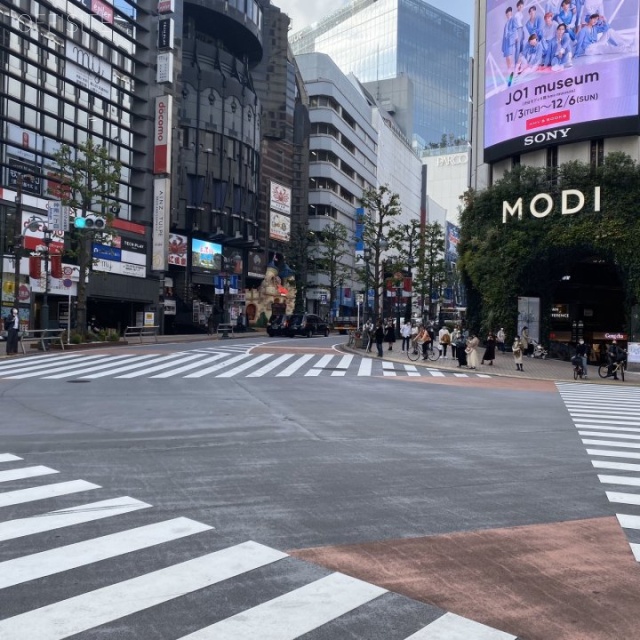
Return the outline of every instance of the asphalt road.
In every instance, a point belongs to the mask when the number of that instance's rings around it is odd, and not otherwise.
[[[76,368],[80,373],[59,380],[41,375],[14,379],[0,367],[0,639],[99,638],[178,639],[193,633],[195,638],[403,639],[439,623],[419,638],[621,639],[640,622],[640,580],[631,550],[557,385],[492,378],[414,375],[403,369],[391,376],[378,369],[360,377],[361,356],[355,356],[343,373],[337,363],[312,374],[313,362],[282,378],[265,369],[271,357],[292,353],[290,363],[301,356],[326,357],[339,339],[314,339],[234,341],[126,348],[130,356],[208,357],[213,367],[250,349],[261,361],[236,360],[243,371],[225,379],[223,366],[210,375],[158,377],[160,370],[132,377],[85,377],[90,363]],[[109,537],[94,545],[103,554],[67,546],[177,519],[178,531],[118,552],[120,542]],[[335,596],[337,609],[316,620],[307,584],[324,585]],[[216,552],[229,553],[230,579],[212,582],[209,574],[218,570]],[[58,496],[30,498],[23,491],[56,484]],[[277,622],[293,607],[298,613],[287,636]],[[44,466],[31,477],[1,476],[4,471]],[[174,574],[174,566],[193,561],[202,573],[186,563],[183,574]],[[257,611],[248,621],[236,615],[245,610]],[[69,567],[70,557],[90,559]],[[208,636],[194,633],[217,624]],[[76,480],[98,486],[74,487]]]

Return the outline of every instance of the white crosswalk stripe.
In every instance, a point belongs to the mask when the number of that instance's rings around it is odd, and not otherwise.
[[[189,539],[212,534],[214,527],[182,516],[128,527],[128,520],[135,511],[153,520],[154,509],[147,503],[126,496],[106,499],[4,521],[0,511],[0,543],[57,530],[64,544],[51,546],[53,536],[34,538],[40,549],[0,561],[0,600],[4,590],[21,585],[28,595],[15,599],[20,609],[11,616],[0,610],[0,639],[5,640],[62,640],[98,628],[102,634],[147,638],[146,631],[133,615],[165,604],[178,625],[171,636],[186,640],[292,640],[303,636],[311,638],[316,630],[322,633],[324,626],[366,605],[372,607],[389,593],[386,589],[337,572],[326,574],[325,570],[292,558],[283,552],[253,541],[246,541],[202,554],[203,543],[185,547]],[[194,630],[194,617],[183,612],[183,601],[192,594],[236,581],[255,592],[256,604],[245,610],[232,607],[214,623]],[[516,640],[513,636],[424,604],[430,624],[423,626],[424,612],[416,612],[415,640],[454,640],[472,638],[480,640]],[[112,573],[98,569],[99,583],[84,590],[72,572],[100,563],[116,562],[126,555],[136,573],[127,579],[113,581]],[[281,564],[285,560],[298,566],[297,576],[303,575],[305,583],[268,599],[263,598],[260,585],[255,586],[251,572],[261,569],[261,580],[272,581],[276,588],[282,581],[282,571],[290,571],[293,564]],[[143,561],[135,555],[168,544],[183,546],[188,551],[166,567],[166,562],[173,554],[151,554]],[[87,537],[80,525],[107,519],[118,530],[96,537]],[[368,635],[358,634],[363,613],[346,623],[345,636],[368,640]],[[56,599],[56,586],[67,582],[80,587],[69,598]],[[28,469],[49,469],[42,466],[15,467],[4,471],[23,472],[16,480],[27,483],[37,476],[24,473]],[[49,486],[50,494],[31,497],[36,501],[70,493],[52,491],[52,487],[84,481],[73,481]],[[10,453],[2,453],[0,463],[18,465],[23,459]],[[203,617],[217,606],[214,596],[204,602]],[[47,487],[22,487],[18,492],[41,490]],[[45,605],[29,605],[42,597],[47,601]],[[86,482],[83,490],[101,488]],[[0,493],[0,507],[3,496],[16,492]],[[640,526],[628,520],[628,526]]]
[[[65,355],[28,358],[21,361],[21,366],[0,370],[0,377],[14,380],[30,378],[45,380],[94,380],[108,378],[123,380],[141,378],[160,380],[174,378],[197,379],[211,377],[223,379],[227,378],[302,377],[427,377],[438,378],[452,377],[457,379],[478,378],[492,378],[488,375],[477,373],[461,373],[416,366],[412,364],[349,354],[338,355],[334,354],[266,353],[252,354],[249,350],[223,351],[211,348],[177,352],[168,354],[156,353],[133,354]],[[615,424],[634,425],[631,415]],[[591,422],[585,422],[585,428],[591,428]]]
[[[618,520],[624,529],[638,529],[640,525],[640,464],[632,462],[640,459],[640,415],[640,389],[597,385],[581,383],[557,383],[560,394],[584,444],[589,446],[586,450],[588,455],[595,459],[590,460],[594,469],[613,472],[608,474],[598,473],[598,480],[605,486],[615,485],[628,487],[628,491],[604,491],[611,504],[622,505],[627,513],[617,513]],[[640,562],[640,545],[629,543],[635,558]]]

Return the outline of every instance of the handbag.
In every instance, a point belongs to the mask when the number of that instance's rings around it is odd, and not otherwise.
[[[465,353],[467,354],[471,354],[473,350],[469,347],[466,347],[465,349]]]

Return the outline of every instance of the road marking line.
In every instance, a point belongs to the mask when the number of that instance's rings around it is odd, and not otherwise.
[[[614,484],[628,486],[640,486],[640,477],[636,478],[627,476],[603,475],[598,475],[600,482],[604,484]]]
[[[112,367],[115,363],[125,361],[131,362],[138,361],[142,359],[148,359],[155,356],[144,355],[146,356],[135,356],[132,354],[120,355],[122,356],[111,357],[108,362],[99,364],[98,366],[89,366],[84,369],[70,372],[68,371],[54,375],[44,377],[43,379],[61,379],[79,375],[88,372],[92,372]]]
[[[619,470],[636,471],[640,472],[640,464],[624,463],[594,460],[592,463],[593,466],[598,469]]]
[[[407,640],[517,640],[517,637],[462,617],[452,613],[447,613],[417,632],[405,639]]]
[[[640,544],[634,543],[630,543],[630,547],[634,556],[636,560],[636,561],[640,562]]]
[[[259,369],[247,375],[248,378],[262,377],[263,376],[276,368],[296,355],[294,354],[283,354],[271,362],[265,365]]]
[[[431,375],[433,377],[445,377],[445,374],[442,372],[436,370],[430,369],[428,369],[429,375]]]
[[[77,596],[0,621],[0,637],[4,640],[22,640],[26,638],[42,640],[60,640],[177,598],[272,563],[287,557],[286,554],[253,542],[248,542],[235,546]]]
[[[371,376],[372,370],[373,360],[369,358],[363,358],[360,363],[357,376],[358,375],[359,377],[364,376]]]
[[[229,378],[234,376],[239,373],[240,373],[269,358],[272,357],[271,354],[261,354],[263,355],[253,356],[251,360],[240,365],[230,370],[224,372],[214,377],[217,378]]]
[[[343,615],[387,593],[385,589],[339,573],[335,573],[304,586],[183,637],[179,640],[259,640],[294,640]]]
[[[404,368],[406,373],[408,377],[420,377],[420,373],[417,371],[417,367],[414,365],[406,365],[405,363]]]
[[[186,355],[183,353],[179,359],[175,359],[163,362],[164,358],[157,359],[161,364],[154,365],[153,363],[145,363],[153,365],[142,369],[121,375],[115,376],[116,379],[130,379],[144,376],[157,371],[161,371],[175,366],[201,358],[200,354],[194,354]]]
[[[30,357],[27,359],[20,359],[22,360],[8,362],[0,365],[0,375],[5,375],[5,373],[10,372],[27,367],[31,367],[35,365],[44,366],[59,362],[72,360],[86,357],[82,354],[76,353],[63,356],[52,356]]]
[[[4,453],[6,454],[0,454],[0,463],[3,462],[7,462],[18,461],[23,460],[23,459],[19,457],[12,454]]]
[[[578,429],[582,429],[591,430],[596,428],[600,430],[612,431],[629,432],[640,432],[640,428],[630,427],[615,427],[603,426],[602,424],[592,425],[585,424],[579,423],[575,423],[575,425]]]
[[[640,448],[640,443],[625,443],[617,441],[596,440],[586,439],[582,439],[583,444],[595,445],[606,446],[612,446],[626,448]]]
[[[83,480],[70,481],[40,486],[24,489],[0,493],[0,507],[11,506],[24,503],[86,491],[100,488],[100,486]]]
[[[305,377],[316,377],[320,375],[322,373],[323,369],[310,369],[305,375]]]
[[[83,379],[97,379],[118,373],[120,373],[147,366],[150,364],[174,360],[185,355],[184,352],[179,352],[163,356],[158,357],[158,354],[154,354],[146,356],[141,356],[139,360],[133,363],[128,363],[123,366],[117,366],[101,372],[93,374],[80,376]]]
[[[617,492],[606,492],[607,497],[610,502],[617,503],[633,505],[640,505],[640,494],[633,494]]]
[[[314,357],[314,354],[305,354],[286,368],[286,369],[277,374],[276,373],[276,377],[289,377],[299,369],[310,360]]]
[[[469,375],[465,373],[454,373],[454,377],[467,378],[469,377]]]
[[[0,524],[0,541],[8,540],[53,530],[123,514],[151,507],[150,504],[126,496],[117,498],[101,501],[46,513],[26,518],[7,521]],[[0,633],[0,638],[4,637]]]
[[[17,375],[10,375],[5,377],[12,380],[23,379],[66,371],[76,370],[85,367],[88,362],[98,363],[103,362],[111,356],[106,355],[98,355],[84,358],[83,358],[82,362],[76,361],[70,365],[66,364],[62,366],[55,366],[52,368],[42,368],[42,366],[24,368],[25,373],[21,373]]]
[[[228,353],[220,353],[201,360],[193,361],[181,367],[160,373],[149,377],[152,379],[164,379],[175,376],[198,367],[220,360],[220,359],[228,356]]]
[[[619,457],[633,459],[640,459],[640,453],[631,452],[623,451],[605,450],[593,449],[587,449],[587,452],[589,455],[598,456]]]
[[[317,363],[313,365],[314,370],[315,369],[323,369],[327,367],[327,366],[331,361],[334,357],[333,355],[324,355],[319,359]]]
[[[166,521],[143,526],[17,558],[0,563],[0,589],[70,570],[189,536],[211,529],[213,527],[182,517]]]
[[[595,437],[599,436],[617,439],[634,440],[640,440],[640,435],[629,434],[623,433],[623,434],[607,432],[592,431],[588,431],[580,430],[578,435],[590,437]]]
[[[32,467],[27,467],[2,471],[0,471],[0,483],[29,478],[59,473],[58,471],[44,466],[34,466]]]
[[[185,376],[183,377],[192,379],[195,378],[200,378],[220,370],[226,367],[251,357],[250,354],[240,354],[242,355],[235,356],[225,361],[220,363],[204,369]]]
[[[620,514],[616,514],[619,522],[622,527],[625,528],[640,530],[640,516],[632,515]]]

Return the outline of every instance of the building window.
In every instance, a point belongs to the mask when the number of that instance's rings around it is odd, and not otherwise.
[[[591,140],[590,145],[590,163],[593,168],[598,167],[602,165],[604,161],[604,139],[598,139],[596,140]]]

